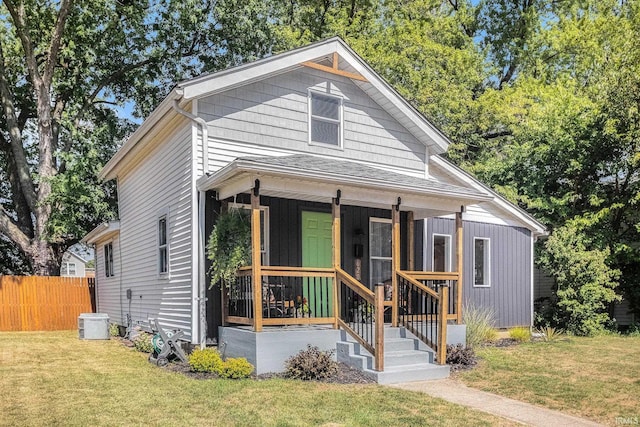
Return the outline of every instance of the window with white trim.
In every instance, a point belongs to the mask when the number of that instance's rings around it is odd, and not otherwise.
[[[114,276],[113,253],[113,248],[112,241],[104,245],[104,258],[105,276],[110,277]]]
[[[392,278],[392,224],[390,219],[376,218],[370,218],[369,231],[370,265],[370,284],[373,285],[387,281]]]
[[[337,147],[342,147],[342,132],[343,100],[341,97],[309,91],[309,139],[310,143],[317,143],[331,145]]]
[[[451,272],[451,235],[437,234],[433,234],[432,251],[432,271],[437,272]]]
[[[61,266],[61,273],[60,271],[61,276],[69,275],[70,276],[75,276],[76,274],[76,264],[72,262],[63,262]]]
[[[491,285],[490,280],[490,238],[481,238],[475,237],[474,240],[473,261],[474,269],[474,286],[479,287],[488,287]]]
[[[159,217],[157,222],[158,230],[158,273],[162,275],[168,274],[169,247],[168,244],[168,226],[167,215],[165,214]]]

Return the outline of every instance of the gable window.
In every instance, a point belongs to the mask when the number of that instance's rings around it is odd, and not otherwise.
[[[437,272],[451,272],[451,236],[449,235],[433,234],[433,258],[432,271]]]
[[[114,276],[113,255],[113,246],[111,242],[104,245],[104,256],[105,276],[110,277]]]
[[[158,270],[159,274],[163,275],[168,273],[168,251],[167,236],[168,232],[167,217],[166,213],[158,218],[157,227],[158,225]]]
[[[369,236],[370,252],[370,284],[373,285],[387,281],[391,279],[392,273],[392,225],[391,220],[379,218],[370,218]]]
[[[490,240],[487,238],[474,238],[474,250],[473,254],[474,276],[474,286],[479,287],[490,287]]]
[[[309,121],[309,125],[310,143],[317,143],[330,145],[338,147],[342,147],[342,98],[337,96],[330,95],[309,91],[309,110],[310,114]]]

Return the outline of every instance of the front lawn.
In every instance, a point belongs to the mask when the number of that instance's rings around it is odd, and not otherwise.
[[[640,419],[640,337],[603,336],[592,338],[572,337],[562,341],[550,343],[532,343],[506,348],[485,347],[476,351],[482,358],[478,368],[459,374],[459,378],[470,386],[527,402],[613,425],[629,422],[636,425]]]
[[[281,380],[198,380],[155,367],[147,362],[145,355],[126,348],[116,341],[79,341],[76,331],[31,333],[0,333],[0,425],[76,425],[80,426],[139,425],[185,426],[190,425],[252,426],[275,425],[329,425],[333,426],[370,425],[511,425],[506,421],[480,412],[474,411],[417,393],[373,385],[339,385]]]

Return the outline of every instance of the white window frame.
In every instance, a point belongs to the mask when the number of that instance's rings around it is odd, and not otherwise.
[[[159,278],[169,278],[170,274],[170,240],[169,213],[168,209],[162,209],[157,216],[155,221],[156,235],[156,250],[157,266],[156,270]],[[160,223],[163,219],[165,222],[165,244],[160,244]],[[161,257],[160,255],[163,248],[166,254],[166,271],[161,271]]]
[[[261,237],[264,241],[264,246],[261,250],[262,258],[262,265],[269,265],[270,261],[269,228],[269,206],[260,205],[259,208],[260,211],[264,212],[264,233],[261,233]],[[246,210],[250,213],[252,208],[250,204],[241,204],[235,203],[230,205],[229,209],[241,209]]]
[[[309,145],[315,145],[334,149],[343,150],[344,132],[344,114],[343,110],[344,98],[338,95],[318,91],[310,89],[308,91],[308,141]],[[339,126],[338,144],[331,144],[312,140],[312,123],[313,119],[330,123],[337,123]],[[339,100],[339,119],[337,120],[321,116],[314,116],[312,110],[312,98],[314,95],[318,96],[322,96]]]
[[[432,233],[431,250],[431,270],[435,273],[435,237],[445,237],[445,246],[446,250],[445,257],[445,272],[452,272],[452,235],[448,234]]]
[[[71,276],[76,276],[77,274],[77,264],[74,262],[67,262],[66,265],[67,270],[67,274]],[[73,272],[71,271],[71,267],[73,267]]]
[[[473,287],[484,288],[491,287],[491,243],[490,238],[486,237],[474,237],[473,242],[473,258],[472,262],[473,280]],[[480,240],[485,241],[484,256],[484,284],[476,284],[476,241]]]
[[[114,263],[113,248],[113,241],[108,241],[110,242],[105,243],[103,247],[104,271],[104,276],[107,278],[114,277],[115,275]],[[107,247],[109,249],[107,252]]]
[[[373,235],[372,230],[372,224],[376,222],[381,223],[392,224],[392,219],[374,217],[370,217],[369,220],[369,282],[371,286],[375,286],[377,284],[373,282],[373,260],[377,260],[388,261],[393,262],[392,256],[388,257],[374,256],[372,254],[372,239]],[[390,249],[393,251],[393,248]]]

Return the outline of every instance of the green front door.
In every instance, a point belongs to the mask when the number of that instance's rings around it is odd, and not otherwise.
[[[332,217],[329,213],[302,211],[302,267],[332,267]],[[329,278],[308,278],[303,280],[303,296],[308,300],[309,315],[313,317],[333,317],[333,280]]]

